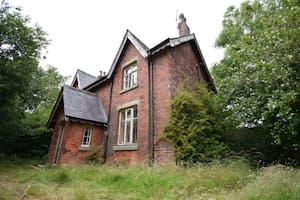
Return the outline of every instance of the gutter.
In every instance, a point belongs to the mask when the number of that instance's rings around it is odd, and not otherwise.
[[[108,111],[107,122],[108,126],[106,131],[105,132],[105,139],[104,143],[105,141],[104,148],[104,162],[106,162],[108,156],[108,152],[109,144],[108,146],[109,140],[109,132],[110,128],[109,124],[110,125],[111,109],[112,94],[113,86],[113,81],[111,81],[110,84],[110,92],[108,106]]]
[[[149,128],[149,146],[150,160],[150,164],[153,164],[154,162],[154,107],[153,88],[153,66],[151,54],[151,53],[150,49],[148,52],[148,56],[149,78],[148,76],[149,84],[149,105],[150,103],[149,110],[149,121],[150,119]]]
[[[56,145],[54,158],[53,162],[55,165],[59,164],[60,160],[61,152],[62,144],[64,136],[64,133],[65,121],[68,121],[68,119],[66,116],[65,119],[61,125],[59,133],[57,140],[57,144]]]

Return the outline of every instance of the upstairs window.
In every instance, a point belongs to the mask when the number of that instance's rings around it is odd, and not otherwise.
[[[135,105],[134,107],[128,108],[121,111],[120,112],[119,132],[118,144],[120,145],[133,144],[137,143],[137,108]]]
[[[83,135],[81,145],[83,147],[88,147],[90,146],[91,136],[92,129],[90,128],[84,128],[83,131]]]
[[[136,64],[132,65],[131,65],[125,68],[124,67],[123,78],[123,90],[124,90],[137,86],[137,68]]]

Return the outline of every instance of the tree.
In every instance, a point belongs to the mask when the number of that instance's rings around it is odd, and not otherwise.
[[[300,6],[298,0],[256,0],[242,3],[239,9],[232,6],[228,8],[224,16],[223,25],[223,29],[216,42],[216,46],[225,48],[224,59],[213,67],[213,75],[218,90],[218,94],[222,97],[227,105],[227,110],[231,111],[231,119],[236,121],[242,127],[256,127],[265,129],[273,136],[273,143],[282,147],[282,155],[283,159],[294,158],[299,154],[300,142],[300,117],[299,104],[300,92],[299,88],[300,84],[300,28]]]
[[[173,143],[175,151],[175,156],[177,164],[189,165],[189,164],[207,161],[218,158],[226,147],[223,142],[224,134],[228,128],[225,118],[219,103],[211,92],[209,92],[204,84],[197,84],[194,89],[188,88],[178,89],[174,98],[171,103],[172,108],[169,115],[169,121],[165,129],[166,137]]]
[[[38,68],[39,59],[41,55],[41,51],[48,43],[45,37],[45,34],[39,26],[29,26],[30,21],[29,17],[23,16],[20,9],[14,8],[4,1],[2,1],[0,5],[0,103],[0,139],[8,140],[19,131],[20,127],[18,122],[23,116],[25,110],[28,109],[27,105],[30,96],[28,92],[29,86],[34,74]]]
[[[37,72],[35,73],[31,82],[28,90],[31,95],[31,99],[28,104],[28,108],[31,108],[31,110],[26,111],[24,117],[20,122],[22,128],[17,137],[15,137],[16,145],[15,145],[12,153],[27,157],[31,157],[33,156],[40,157],[45,155],[48,151],[48,145],[50,144],[51,136],[52,131],[46,128],[46,124],[56,100],[60,90],[61,86],[65,83],[68,78],[63,76],[59,73],[55,67],[49,66],[45,69],[39,67]]]
[[[60,88],[67,78],[59,74],[56,68],[49,66],[46,70],[39,66],[39,61],[41,58],[42,49],[46,47],[48,43],[45,32],[38,25],[30,26],[30,18],[21,14],[21,9],[12,7],[3,0],[0,5],[0,103],[0,152],[7,154],[15,154],[25,156],[39,156],[44,155],[47,151],[51,136],[49,131],[45,127],[53,105],[57,97]]]

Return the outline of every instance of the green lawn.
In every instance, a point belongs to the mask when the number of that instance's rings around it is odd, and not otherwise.
[[[9,161],[8,159],[0,161],[0,199],[92,199],[212,199],[246,199],[253,200],[300,199],[300,170],[277,165],[257,170],[251,169],[247,163],[243,161],[234,161],[223,164],[216,163],[208,165],[200,165],[196,167],[186,169],[171,165],[150,167],[146,166],[121,167],[105,165],[87,165],[55,167],[44,169],[39,169],[31,166],[37,166],[38,161]]]

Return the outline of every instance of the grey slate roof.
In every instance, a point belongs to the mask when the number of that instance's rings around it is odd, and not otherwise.
[[[106,123],[107,122],[107,118],[105,113],[103,107],[102,103],[100,99],[95,93],[91,93],[83,90],[76,89],[72,87],[65,85],[63,88],[63,98],[64,110],[65,116],[81,119],[96,122],[102,123]]]
[[[79,89],[82,89],[94,82],[98,80],[98,78],[87,73],[79,69],[77,69],[76,73],[72,82],[71,86],[74,86],[74,84],[76,81],[76,80],[78,81],[78,85]]]
[[[107,124],[107,117],[105,112],[100,98],[94,93],[89,92],[79,89],[70,86],[64,85],[61,90],[54,107],[48,120],[47,125],[48,128],[54,128],[56,121],[55,117],[58,112],[63,108],[65,117],[68,117],[91,122],[103,124]]]

